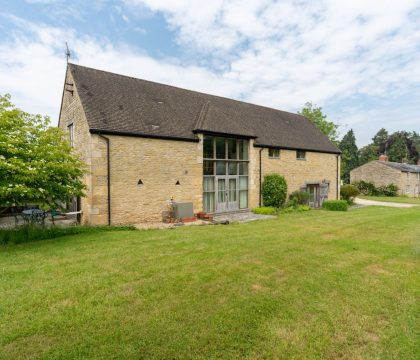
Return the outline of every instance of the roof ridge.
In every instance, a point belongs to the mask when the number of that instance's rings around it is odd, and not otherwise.
[[[242,103],[244,104],[256,106],[270,110],[276,111],[277,112],[281,112],[301,117],[301,118],[308,119],[301,114],[288,111],[282,110],[267,106],[253,103],[246,101],[239,100],[223,96],[212,94],[202,92],[190,89],[183,88],[178,86],[161,83],[154,81],[131,76],[109,71],[105,70],[98,69],[77,64],[72,63],[68,63],[68,65],[78,67],[84,68],[105,73],[137,80],[159,85],[191,92],[196,93],[207,96],[211,96],[217,98]]]

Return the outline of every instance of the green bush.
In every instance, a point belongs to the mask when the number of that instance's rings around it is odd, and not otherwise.
[[[384,185],[377,187],[371,182],[361,180],[353,183],[353,185],[357,187],[362,195],[375,196],[396,196],[398,195],[398,191],[399,189],[397,185],[391,183],[391,184]]]
[[[273,207],[260,207],[252,210],[254,214],[269,215],[273,215],[277,214],[277,209]]]
[[[359,189],[355,186],[350,184],[346,184],[346,185],[341,186],[340,192],[341,196],[341,199],[346,200],[349,204],[353,202],[352,201],[358,194],[359,196]]]
[[[287,185],[286,181],[283,176],[276,174],[272,174],[270,175],[266,175],[263,182],[262,187],[262,195],[264,206],[280,208],[284,205],[287,195]]]
[[[306,205],[300,205],[296,206],[292,206],[288,207],[281,212],[284,213],[290,213],[299,212],[303,212],[311,210],[311,207],[310,207]]]
[[[310,195],[308,192],[302,191],[293,191],[289,196],[289,205],[295,207],[299,205],[307,205],[309,200]]]
[[[33,241],[51,239],[67,235],[71,235],[83,233],[88,233],[123,230],[136,230],[135,226],[81,226],[59,227],[57,226],[47,227],[32,225],[25,225],[14,228],[8,229],[0,229],[0,245],[13,244],[18,244]]]
[[[322,207],[325,209],[333,211],[347,211],[348,209],[348,204],[346,200],[327,200],[323,202]]]
[[[379,192],[379,196],[386,196],[393,197],[398,195],[398,190],[399,190],[397,185],[391,183],[391,184],[380,186],[377,189],[378,194]]]

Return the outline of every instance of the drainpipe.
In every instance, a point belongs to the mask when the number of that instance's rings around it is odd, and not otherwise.
[[[100,134],[98,134],[98,136],[106,141],[107,149],[107,197],[108,201],[107,205],[108,209],[108,224],[110,227],[111,223],[111,190],[110,169],[110,139]]]
[[[340,178],[339,173],[339,163],[340,155],[336,155],[336,168],[337,166],[336,175],[337,179],[336,184],[336,198],[338,201],[340,197],[339,192],[339,182]]]
[[[259,151],[259,207],[263,206],[262,205],[262,152],[264,149],[265,148],[261,148]]]

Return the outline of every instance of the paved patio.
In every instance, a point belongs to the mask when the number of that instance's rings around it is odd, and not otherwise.
[[[253,221],[258,220],[272,219],[276,218],[276,216],[270,215],[265,215],[255,214],[252,212],[238,212],[234,213],[229,213],[217,215],[214,217],[214,221],[224,223],[222,222],[235,223],[241,223]]]

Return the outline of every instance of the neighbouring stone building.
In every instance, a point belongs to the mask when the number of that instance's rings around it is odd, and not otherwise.
[[[58,127],[67,132],[72,145],[85,161],[88,171],[85,180],[88,189],[85,197],[77,201],[78,210],[82,210],[82,222],[90,224],[124,224],[161,221],[164,213],[168,211],[171,201],[192,203],[194,212],[214,213],[247,210],[261,205],[261,181],[266,174],[275,173],[283,175],[287,179],[289,193],[295,190],[305,190],[311,194],[310,204],[316,208],[326,199],[335,199],[339,197],[340,150],[305,117],[287,112],[107,72],[68,63]]]
[[[387,155],[381,155],[378,160],[372,161],[354,169],[350,173],[350,178],[351,182],[359,181],[361,180],[371,182],[378,186],[392,184],[398,185],[399,194],[414,197],[420,197],[420,163],[417,165],[412,165],[404,163],[390,162],[389,163]]]

